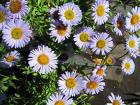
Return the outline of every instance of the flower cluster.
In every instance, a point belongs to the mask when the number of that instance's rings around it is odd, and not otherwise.
[[[79,6],[72,2],[70,2],[59,6],[50,8],[49,12],[50,14],[51,26],[49,30],[49,38],[55,38],[54,42],[57,44],[64,43],[64,41],[70,39],[68,38],[73,38],[73,41],[78,48],[86,50],[90,49],[94,55],[101,56],[105,56],[105,60],[95,59],[94,61],[96,65],[91,73],[87,75],[83,75],[78,71],[66,71],[62,73],[58,80],[58,92],[55,93],[47,100],[46,105],[73,105],[73,100],[72,98],[82,93],[94,95],[99,93],[104,90],[105,86],[105,82],[106,72],[109,65],[113,65],[116,63],[116,59],[112,56],[108,56],[113,49],[116,45],[113,39],[112,34],[107,31],[105,32],[99,32],[95,31],[92,27],[88,26],[81,26],[82,22],[83,24],[82,16],[83,18],[82,11]],[[10,67],[14,66],[19,62],[20,64],[21,54],[17,51],[27,46],[31,42],[33,37],[33,33],[30,24],[24,20],[24,17],[30,10],[27,4],[27,0],[11,0],[6,4],[6,8],[0,4],[0,30],[2,30],[2,40],[11,51],[5,55],[1,61],[6,67]],[[111,23],[113,27],[114,34],[115,34],[119,37],[125,37],[125,44],[124,42],[125,49],[130,56],[125,57],[122,61],[121,66],[122,72],[126,75],[130,75],[134,73],[135,69],[135,64],[133,60],[140,56],[140,38],[134,33],[140,29],[140,7],[135,7],[127,14],[126,18],[122,13],[117,13],[114,17]],[[41,74],[47,74],[57,70],[58,68],[59,61],[57,53],[49,46],[43,45],[38,45],[37,48],[30,51],[27,61],[32,70]],[[92,5],[92,10],[91,17],[95,24],[99,26],[103,25],[108,22],[110,16],[109,14],[110,10],[109,6],[109,2],[105,0],[96,0]],[[106,105],[125,105],[120,96],[115,96],[112,92],[110,97],[109,95],[108,97],[111,102]],[[80,26],[74,33],[73,31],[73,27]],[[124,34],[127,32],[131,33],[128,37]],[[17,49],[13,51],[12,49]]]

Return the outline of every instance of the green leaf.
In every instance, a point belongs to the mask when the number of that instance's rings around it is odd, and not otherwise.
[[[42,0],[38,0],[38,4],[39,6]]]
[[[19,98],[20,96],[20,94],[15,93],[15,96]]]
[[[2,86],[2,90],[5,91],[9,90],[8,89],[8,87],[6,86]]]
[[[0,82],[4,82],[9,80],[9,77],[4,77]]]
[[[136,35],[140,36],[140,31],[139,29],[136,33]]]

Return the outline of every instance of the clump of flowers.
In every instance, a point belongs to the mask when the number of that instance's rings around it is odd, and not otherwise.
[[[120,12],[118,13],[112,12],[113,7],[110,4],[110,0],[96,0],[91,3],[85,10],[82,8],[81,1],[73,0],[75,2],[68,2],[68,0],[60,1],[53,3],[53,1],[48,2],[37,0],[37,3],[32,1],[22,0],[11,0],[4,5],[0,5],[0,27],[2,40],[1,43],[4,47],[6,55],[1,56],[2,69],[12,70],[16,68],[16,72],[14,71],[12,75],[17,72],[21,73],[21,77],[17,76],[19,80],[23,77],[27,79],[28,86],[30,87],[27,91],[29,95],[32,89],[32,95],[36,95],[35,100],[39,98],[38,104],[44,103],[47,105],[87,105],[82,103],[78,102],[78,99],[84,95],[90,99],[93,95],[100,94],[106,89],[106,80],[107,72],[110,66],[117,66],[124,75],[124,76],[133,75],[135,70],[135,59],[140,56],[140,38],[136,32],[140,30],[140,7],[136,6],[130,11],[126,15]],[[88,64],[80,65],[76,64],[72,65],[72,62],[66,63],[65,59],[68,55],[65,58],[65,52],[67,52],[74,55],[83,53],[88,55],[88,57],[93,63],[89,66]],[[106,105],[125,105],[125,103],[120,96],[116,96],[112,93],[108,97],[111,102]],[[115,56],[111,54],[115,49],[115,48],[121,44],[123,45],[125,54],[119,57],[115,57]],[[116,38],[120,38],[124,40],[118,44]],[[89,74],[84,70],[90,68],[91,68]],[[15,90],[19,88],[12,84]],[[87,50],[91,52],[91,54],[87,54]],[[87,104],[90,100],[84,100]],[[37,87],[35,80],[39,83]],[[87,5],[85,1],[83,4]],[[19,81],[16,78],[15,81]],[[37,91],[36,93],[33,91]],[[112,17],[111,12],[113,15]]]

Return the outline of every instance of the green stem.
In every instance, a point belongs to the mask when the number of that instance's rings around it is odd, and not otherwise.
[[[128,53],[127,51],[126,53],[118,58],[119,59],[120,59],[127,55]]]

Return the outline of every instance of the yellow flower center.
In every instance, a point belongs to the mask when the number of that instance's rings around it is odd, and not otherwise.
[[[11,62],[14,61],[15,57],[13,56],[8,56],[6,59],[7,62]]]
[[[105,13],[104,5],[100,5],[98,6],[96,11],[98,16],[103,16]]]
[[[67,27],[65,26],[60,26],[62,27],[57,27],[57,33],[61,36],[65,36],[65,35],[67,31]]]
[[[42,54],[38,56],[38,60],[39,64],[44,65],[48,64],[49,62],[49,58],[46,54]]]
[[[64,17],[68,20],[73,20],[75,18],[75,14],[73,10],[71,9],[69,9],[64,12]]]
[[[140,16],[138,14],[134,14],[131,19],[131,24],[133,25],[137,25],[140,21]]]
[[[120,104],[119,100],[114,100],[113,103],[113,105],[120,105]]]
[[[90,37],[88,33],[87,32],[83,32],[80,36],[80,40],[83,42],[88,42],[90,39]]]
[[[96,74],[100,75],[98,76],[103,76],[104,72],[104,70],[100,68],[100,69],[97,70]]]
[[[126,63],[125,65],[125,69],[128,70],[132,69],[131,68],[131,64],[130,63]]]
[[[120,19],[118,19],[117,22],[117,28],[120,29],[123,27],[123,21]]]
[[[112,65],[114,62],[112,57],[108,57],[106,61],[108,63],[106,64]]]
[[[11,0],[10,5],[10,11],[13,13],[17,13],[21,11],[22,5],[20,0]]]
[[[66,84],[67,88],[75,88],[77,84],[77,80],[76,82],[75,78],[69,78],[66,80]]]
[[[64,101],[60,100],[58,101],[56,101],[54,105],[65,105]]]
[[[129,47],[133,48],[137,45],[136,44],[135,40],[130,40],[129,43]]]
[[[17,40],[21,39],[23,35],[23,32],[21,28],[14,28],[11,33],[12,37],[13,38]]]
[[[88,89],[92,89],[93,90],[97,89],[98,85],[98,83],[94,81],[91,81],[86,84]]]
[[[6,20],[6,16],[4,12],[2,11],[0,11],[0,23],[4,22]]]
[[[101,39],[99,41],[98,39],[97,46],[99,48],[104,48],[106,45],[106,41]]]

